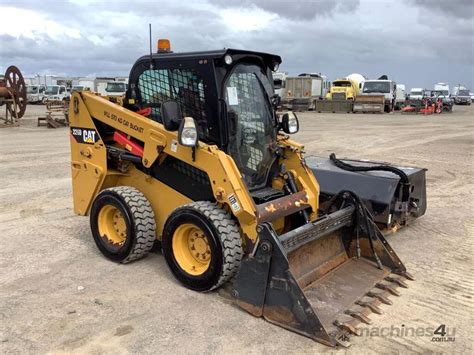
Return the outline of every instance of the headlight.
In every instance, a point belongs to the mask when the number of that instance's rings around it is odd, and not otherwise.
[[[273,72],[276,72],[277,71],[279,67],[279,63],[275,62],[273,65],[273,69],[272,67]]]
[[[197,131],[193,117],[185,117],[181,122],[178,134],[178,138],[181,145],[191,147],[197,146],[198,136]]]

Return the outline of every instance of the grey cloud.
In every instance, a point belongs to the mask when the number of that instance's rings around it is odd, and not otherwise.
[[[313,17],[328,15],[337,11],[342,12],[352,12],[359,6],[360,0],[305,0],[301,1],[281,0],[245,0],[236,2],[232,2],[227,0],[212,0],[211,2],[216,5],[225,8],[248,8],[253,5],[266,11],[277,14],[282,17],[298,20],[304,19],[307,20],[315,18]]]
[[[408,1],[420,7],[429,12],[435,12],[440,13],[444,15],[457,18],[468,19],[472,19],[474,16],[474,4],[472,0],[410,0]],[[471,30],[472,28],[472,22],[471,24]]]
[[[298,3],[278,1],[272,2],[243,0],[236,5],[229,5],[220,0],[211,3],[199,1],[180,5],[173,0],[157,3],[146,1],[135,1],[132,6],[123,1],[115,2],[107,1],[84,7],[64,2],[45,2],[17,0],[14,6],[39,12],[62,25],[80,29],[82,38],[74,39],[63,37],[53,39],[44,34],[34,40],[23,37],[0,36],[0,73],[10,64],[18,65],[22,71],[29,74],[40,73],[79,75],[127,75],[135,60],[148,52],[148,22],[153,24],[153,39],[160,37],[170,38],[174,51],[194,51],[230,47],[272,52],[281,55],[283,59],[281,68],[293,74],[304,72],[323,72],[332,80],[356,71],[373,78],[385,73],[406,85],[431,87],[436,82],[443,81],[455,84],[461,82],[473,88],[474,56],[472,50],[473,29],[469,19],[446,16],[438,10],[430,11],[430,16],[424,16],[424,6],[406,0],[396,3],[398,13],[387,13],[380,9],[368,14],[367,9],[377,8],[368,0],[354,1],[310,1]],[[219,14],[222,9],[252,8],[252,6],[277,14],[281,17],[261,30],[235,31],[225,24]],[[102,38],[114,38],[117,43],[107,43],[106,39],[96,44],[87,38],[92,35]],[[384,20],[396,17],[400,22],[399,26],[384,26]],[[405,21],[404,13],[418,13],[414,20]],[[345,23],[349,18],[353,23]],[[375,18],[381,21],[370,21]]]

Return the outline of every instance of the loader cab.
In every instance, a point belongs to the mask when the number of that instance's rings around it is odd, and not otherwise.
[[[269,169],[277,158],[271,148],[275,142],[278,128],[272,100],[274,93],[272,71],[277,69],[281,61],[279,56],[269,54],[240,50],[225,49],[216,51],[184,53],[159,53],[139,58],[131,70],[125,104],[136,111],[151,107],[150,119],[163,123],[162,105],[168,101],[178,102],[184,117],[190,117],[194,119],[200,140],[209,144],[214,144],[231,155],[239,168],[250,189],[258,189],[267,184]]]

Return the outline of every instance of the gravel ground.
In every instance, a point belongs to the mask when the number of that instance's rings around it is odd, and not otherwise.
[[[170,274],[160,253],[155,251],[142,261],[122,266],[108,261],[96,249],[89,228],[88,218],[74,215],[72,207],[68,130],[36,127],[36,117],[44,111],[44,106],[29,106],[20,128],[0,129],[0,269],[0,353],[155,353],[161,351],[176,353],[299,353],[332,352],[330,348],[246,314],[219,293],[200,294],[181,287]],[[474,107],[455,106],[455,113],[432,116],[301,113],[300,118],[302,131],[295,138],[305,143],[308,154],[327,155],[333,151],[342,156],[381,160],[427,168],[428,211],[425,217],[387,238],[416,279],[391,306],[384,306],[385,315],[373,315],[370,330],[393,326],[389,336],[366,335],[352,338],[353,347],[339,352],[360,353],[408,353],[443,352],[472,353],[473,270],[474,204],[473,187]],[[455,342],[433,342],[431,336],[420,334],[428,328],[435,328],[445,323],[451,337],[455,331]],[[397,337],[397,330],[418,328],[418,335],[412,335],[410,329]]]

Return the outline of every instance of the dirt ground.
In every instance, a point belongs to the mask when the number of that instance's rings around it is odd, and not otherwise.
[[[36,128],[36,117],[45,110],[43,106],[29,106],[21,127],[0,130],[0,353],[155,353],[161,351],[173,353],[302,353],[331,352],[335,350],[248,315],[218,293],[200,294],[181,287],[170,274],[160,253],[153,253],[143,260],[127,265],[119,265],[106,260],[95,247],[90,231],[88,218],[75,216],[72,207],[68,129]],[[416,280],[408,289],[401,289],[402,297],[394,298],[393,306],[384,306],[385,315],[372,315],[371,330],[392,326],[389,336],[366,335],[352,338],[353,347],[339,352],[358,353],[458,352],[472,353],[473,306],[474,284],[472,256],[474,232],[474,185],[473,181],[474,105],[470,107],[455,106],[455,113],[432,116],[300,113],[301,132],[295,137],[305,143],[308,154],[328,155],[333,152],[340,156],[381,160],[427,168],[428,211],[425,216],[388,239]],[[420,335],[442,324],[447,325],[448,335],[456,337],[454,342],[433,342],[431,335]],[[397,336],[397,332],[409,328],[418,332],[416,336],[409,330]]]

